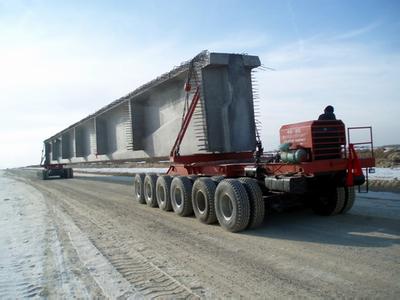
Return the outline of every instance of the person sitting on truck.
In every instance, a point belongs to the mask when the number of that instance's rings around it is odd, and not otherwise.
[[[324,113],[319,116],[318,120],[336,120],[336,117],[334,113],[334,109],[333,106],[329,105],[324,109]]]

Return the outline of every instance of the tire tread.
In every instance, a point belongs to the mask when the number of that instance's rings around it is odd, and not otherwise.
[[[144,197],[147,205],[151,207],[157,207],[158,205],[156,197],[156,185],[157,177],[159,177],[155,174],[148,174],[145,176],[144,183],[144,190],[143,188],[144,193]],[[152,193],[152,197],[151,199],[147,199],[146,195],[147,193],[145,192],[146,184],[147,181],[150,181],[151,185]]]
[[[171,204],[174,211],[174,212],[183,217],[188,216],[193,214],[192,199],[192,190],[193,184],[190,178],[183,176],[178,176],[180,177],[176,177],[172,180],[171,187]],[[178,184],[181,188],[183,194],[182,196],[183,206],[180,210],[176,204],[176,202],[173,198],[173,190]]]
[[[354,186],[350,187],[345,187],[345,203],[340,213],[344,214],[348,212],[353,207],[355,200],[355,191]]]
[[[172,180],[171,176],[167,175],[162,175],[157,178],[156,185],[156,196],[158,205],[161,210],[167,211],[171,211],[172,209],[170,194],[170,189]],[[161,184],[166,191],[165,194],[165,201],[161,202],[158,196],[158,189]]]
[[[261,225],[264,219],[265,215],[265,204],[263,199],[263,195],[261,190],[255,179],[245,177],[239,179],[245,188],[247,192],[250,204],[250,218],[248,226],[249,229],[255,228]]]
[[[192,202],[193,210],[195,214],[197,219],[204,223],[208,224],[212,224],[217,222],[217,218],[215,210],[214,201],[214,197],[216,186],[214,182],[210,178],[206,177],[200,177],[194,182],[192,190]],[[207,210],[205,215],[201,215],[196,205],[196,201],[195,196],[196,198],[197,191],[202,191],[206,196],[207,206]]]
[[[236,216],[232,216],[234,220],[233,224],[229,224],[229,222],[225,222],[224,217],[219,213],[219,209],[217,209],[217,214],[218,220],[221,226],[225,229],[231,232],[236,232],[244,230],[248,226],[250,218],[250,205],[246,190],[242,183],[236,179],[225,179],[219,183],[216,192],[216,206],[219,206],[218,199],[219,193],[228,192],[231,190],[236,200],[237,206],[237,212]]]

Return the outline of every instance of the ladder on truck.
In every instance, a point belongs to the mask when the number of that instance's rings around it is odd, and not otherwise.
[[[351,149],[354,149],[359,157],[361,161],[362,160],[374,159],[374,154],[373,135],[371,126],[360,126],[356,127],[347,127],[347,134],[349,149],[349,155],[351,155]],[[366,189],[362,190],[360,184],[358,187],[358,193],[368,193],[369,189],[369,173],[375,173],[375,168],[365,167],[365,188]]]

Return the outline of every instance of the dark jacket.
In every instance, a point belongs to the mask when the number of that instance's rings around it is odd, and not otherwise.
[[[336,120],[336,118],[335,114],[330,112],[326,112],[326,113],[321,114],[318,119],[319,120]]]

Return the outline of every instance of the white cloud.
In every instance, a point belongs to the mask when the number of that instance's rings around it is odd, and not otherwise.
[[[335,41],[349,39],[363,35],[379,27],[382,23],[378,21],[375,21],[365,26],[351,30],[347,32],[339,34],[338,35],[331,38],[332,41]]]

